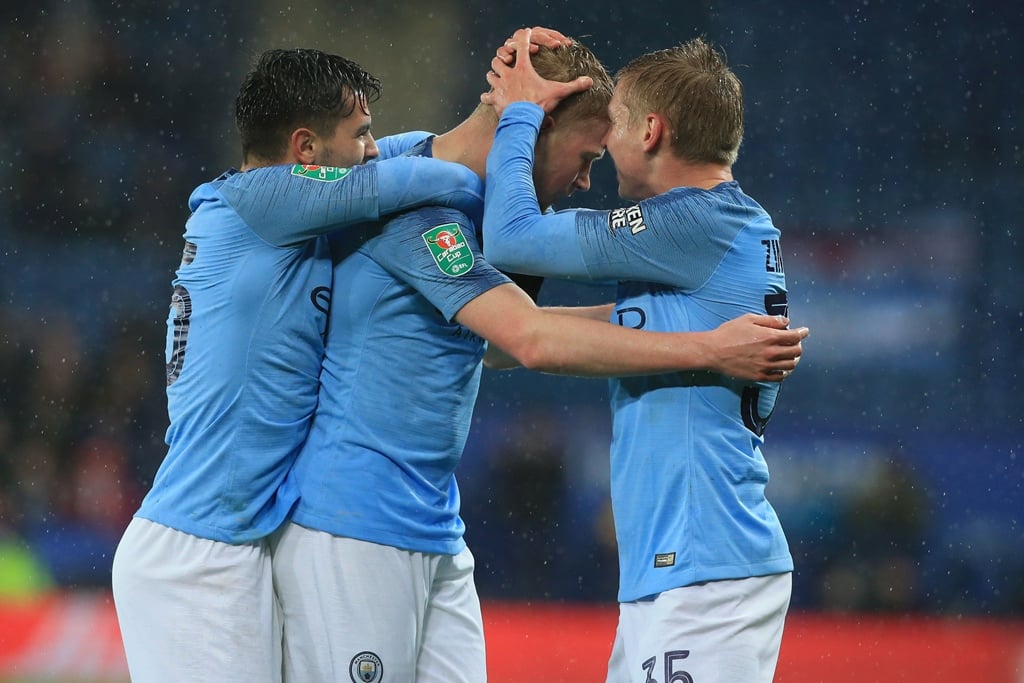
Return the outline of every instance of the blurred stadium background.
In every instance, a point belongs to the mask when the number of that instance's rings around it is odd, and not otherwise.
[[[746,87],[747,133],[735,173],[782,227],[794,322],[813,328],[799,372],[786,383],[764,450],[773,474],[768,492],[784,523],[797,564],[792,613],[780,661],[779,681],[1024,680],[1024,495],[1022,370],[1024,366],[1024,248],[1021,243],[1024,10],[1006,2],[667,2],[594,0],[583,4],[520,0],[508,8],[477,0],[376,3],[177,1],[166,3],[43,0],[3,5],[0,29],[0,445],[0,681],[122,680],[126,677],[108,594],[111,552],[164,453],[163,336],[169,291],[190,189],[240,161],[231,117],[234,94],[252,56],[269,47],[312,46],[351,56],[384,80],[386,94],[373,110],[377,135],[411,129],[446,130],[474,108],[493,49],[519,25],[548,25],[586,41],[613,72],[634,56],[702,34],[724,48]],[[486,376],[459,482],[490,638],[493,682],[602,680],[615,620],[616,563],[607,502],[608,418],[605,383],[508,372]],[[588,303],[606,300],[611,290],[548,282],[543,303]],[[581,206],[617,204],[611,162],[603,161]]]

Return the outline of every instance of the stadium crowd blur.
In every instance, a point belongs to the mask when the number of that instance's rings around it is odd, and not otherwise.
[[[443,131],[474,106],[492,48],[519,25],[546,24],[585,39],[613,71],[634,55],[702,33],[724,46],[746,87],[748,131],[735,172],[746,190],[760,199],[782,227],[794,322],[812,327],[804,363],[785,387],[764,448],[772,473],[769,495],[784,522],[796,562],[793,608],[1024,615],[1024,559],[1021,376],[1024,360],[1019,194],[1023,184],[1021,123],[1024,89],[1006,87],[1024,65],[1022,10],[995,3],[901,2],[845,8],[845,3],[697,4],[652,23],[660,3],[591,2],[575,12],[524,1],[500,21],[482,0],[438,2],[429,13],[409,7],[342,9],[321,2],[302,24],[275,2],[251,3],[243,16],[225,2],[146,4],[71,1],[1,9],[0,194],[0,598],[54,587],[105,589],[114,546],[164,454],[164,323],[190,189],[238,162],[230,115],[234,92],[252,54],[268,47],[310,45],[352,56],[385,78],[385,95],[374,115],[378,135],[412,127]],[[459,483],[483,598],[614,602],[617,576],[607,492],[608,423],[603,382],[508,373],[486,377]],[[547,283],[541,303],[587,303],[607,298],[611,290]],[[610,161],[603,161],[580,205],[607,206],[617,202]],[[387,32],[421,33],[423,55],[394,54],[405,42]],[[402,92],[413,99],[405,109],[387,103]],[[427,121],[403,119],[427,108]]]

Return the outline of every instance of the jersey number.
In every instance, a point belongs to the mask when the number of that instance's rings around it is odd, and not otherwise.
[[[769,420],[774,412],[775,401],[765,417],[759,414],[759,401],[761,388],[757,386],[751,386],[744,389],[741,398],[741,409],[742,417],[745,427],[758,436],[763,436]],[[788,316],[788,300],[786,292],[765,295],[765,312],[770,315]]]
[[[664,676],[663,683],[693,683],[693,679],[689,673],[680,669],[676,669],[677,663],[689,656],[689,650],[681,650],[679,651],[669,651],[664,653]],[[652,657],[643,662],[642,667],[647,673],[645,683],[660,683],[657,679],[653,678],[653,674],[657,659],[657,657]]]
[[[182,285],[176,285],[173,292],[170,305],[173,312],[170,350],[166,367],[166,383],[169,388],[179,376],[182,368],[189,330],[191,311],[191,301],[189,293]]]

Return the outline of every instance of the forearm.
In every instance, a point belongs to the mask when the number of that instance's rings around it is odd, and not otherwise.
[[[615,305],[609,303],[597,306],[545,307],[544,311],[558,315],[571,316],[606,323]],[[495,370],[506,370],[521,367],[516,358],[492,343],[489,346],[484,358],[484,364],[487,368]]]
[[[525,367],[539,372],[594,377],[608,377],[655,374],[707,368],[713,355],[706,333],[671,334],[638,331],[583,317],[540,310],[533,321],[519,334],[515,344],[506,350]]]
[[[539,310],[523,291],[511,283],[498,286],[471,300],[457,312],[455,319],[496,346],[493,367],[509,367],[508,363],[499,366],[497,354],[502,350],[524,367],[542,372],[594,377],[642,375],[681,371],[706,370],[749,381],[780,381],[794,370],[802,352],[801,342],[809,333],[808,328],[787,329],[788,319],[777,316],[747,314],[726,322],[711,331],[676,333],[648,332],[623,327],[590,317],[600,311],[610,314],[610,305],[584,308],[567,315],[572,309]]]
[[[380,215],[396,213],[420,206],[437,205],[452,207],[471,215],[478,214],[483,201],[482,184],[474,173],[462,165],[424,157],[398,157],[373,163],[377,176],[378,211]]]
[[[615,305],[613,303],[591,306],[546,307],[542,310],[556,314],[587,318],[595,321],[608,322]]]
[[[538,108],[525,109],[511,107],[511,112],[500,121],[487,162],[487,186],[484,213],[484,252],[487,260],[500,269],[518,273],[576,279],[590,279],[576,236],[574,211],[543,214],[539,205],[533,180],[533,153],[542,115]],[[531,119],[531,112],[541,117]]]
[[[396,157],[410,150],[417,144],[433,134],[426,131],[409,131],[376,139],[377,145],[380,154],[378,158],[380,160]]]

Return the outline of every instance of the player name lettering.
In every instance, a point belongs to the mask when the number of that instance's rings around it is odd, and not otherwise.
[[[766,272],[775,273],[785,273],[780,243],[779,239],[772,239],[770,240],[761,240],[761,244],[765,246],[766,250],[766,258],[765,262]]]

